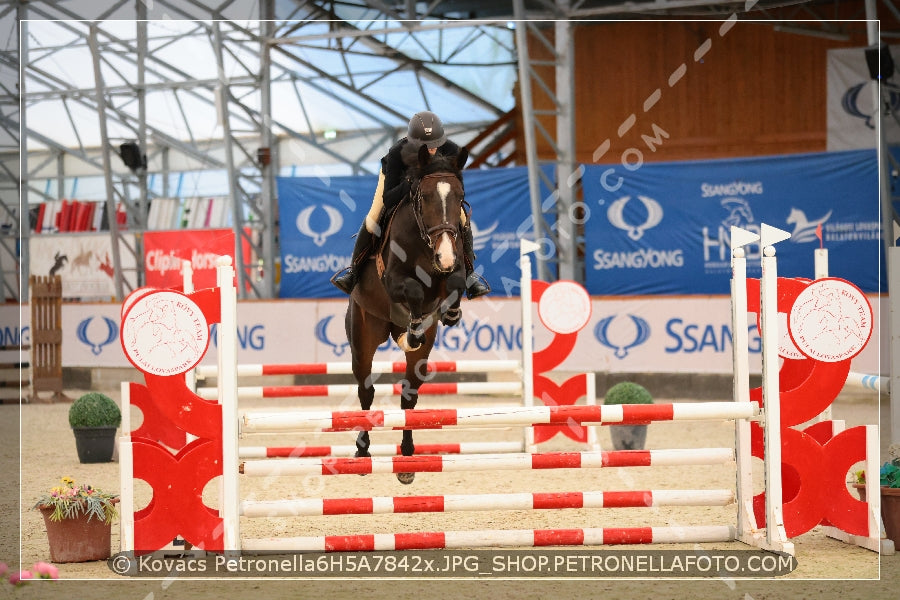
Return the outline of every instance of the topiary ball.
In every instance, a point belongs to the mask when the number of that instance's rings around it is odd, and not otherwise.
[[[648,404],[653,403],[653,399],[650,393],[641,385],[631,382],[619,382],[608,390],[604,399],[604,404],[608,405],[625,404]]]
[[[95,427],[118,427],[121,422],[121,411],[115,402],[103,393],[91,392],[83,395],[73,402],[70,407],[68,415],[69,423],[72,428]]]

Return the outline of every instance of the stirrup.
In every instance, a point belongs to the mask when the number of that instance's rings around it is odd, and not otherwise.
[[[356,283],[356,274],[352,267],[347,267],[334,274],[330,280],[333,285],[343,292],[349,295],[351,294]]]
[[[490,293],[491,288],[485,279],[480,276],[477,272],[473,271],[467,278],[466,295],[468,299],[474,299]]]

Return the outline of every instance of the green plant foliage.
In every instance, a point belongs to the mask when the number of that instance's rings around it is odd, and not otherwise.
[[[900,457],[890,462],[883,464],[880,470],[880,485],[883,487],[900,488]]]
[[[69,423],[72,428],[93,427],[118,427],[121,422],[121,411],[113,400],[101,393],[91,392],[82,396],[72,403],[68,413]]]
[[[50,519],[54,521],[77,518],[82,515],[87,515],[88,519],[97,518],[108,524],[118,515],[116,504],[119,500],[117,495],[106,493],[89,485],[76,485],[74,479],[64,476],[61,480],[63,485],[52,488],[49,493],[41,497],[35,505],[34,509],[47,508],[53,509]]]
[[[645,388],[638,384],[626,381],[618,383],[608,390],[604,399],[604,404],[608,405],[621,404],[648,404],[653,403],[653,399],[651,395]]]

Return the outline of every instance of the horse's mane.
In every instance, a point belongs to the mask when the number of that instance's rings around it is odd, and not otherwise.
[[[410,166],[408,170],[408,174],[413,181],[419,180],[428,175],[436,173],[450,173],[454,175],[462,181],[462,173],[457,167],[456,160],[457,156],[433,155],[428,164],[422,167],[418,164]]]

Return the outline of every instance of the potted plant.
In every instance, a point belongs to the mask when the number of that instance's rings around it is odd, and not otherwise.
[[[50,550],[51,561],[56,563],[104,560],[110,557],[110,543],[111,523],[118,514],[116,506],[119,500],[117,495],[109,494],[89,485],[77,485],[71,477],[62,477],[62,485],[54,487],[37,501],[33,508],[40,510],[44,519]]]
[[[71,404],[68,415],[69,422],[75,436],[77,449],[80,462],[87,463],[109,462],[112,458],[115,446],[116,431],[121,421],[121,411],[114,401],[104,394],[93,392],[83,395]]]
[[[653,400],[651,395],[645,388],[638,384],[626,381],[618,383],[608,390],[604,399],[604,405],[639,404],[651,404]],[[643,450],[646,439],[647,425],[643,424],[610,425],[610,433],[615,450]]]
[[[879,476],[881,503],[881,515],[886,537],[892,540],[896,546],[900,546],[900,458],[895,458],[891,461],[884,463],[881,467]],[[862,501],[866,501],[865,476],[865,471],[854,472],[855,480],[852,485],[856,490],[858,496]]]

